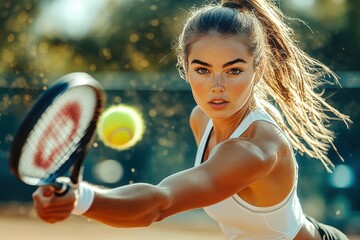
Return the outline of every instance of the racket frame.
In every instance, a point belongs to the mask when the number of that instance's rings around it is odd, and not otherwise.
[[[27,139],[33,128],[37,123],[41,116],[52,103],[67,90],[75,87],[88,86],[94,90],[96,95],[96,106],[93,119],[91,120],[87,129],[84,135],[81,139],[77,148],[69,157],[67,161],[46,179],[40,181],[34,185],[38,186],[51,184],[58,188],[63,188],[64,183],[59,183],[55,180],[59,177],[63,176],[66,172],[70,170],[70,180],[73,185],[77,185],[80,177],[82,177],[82,167],[84,159],[94,140],[96,135],[96,127],[97,121],[105,105],[105,94],[101,84],[88,74],[80,72],[68,74],[62,77],[39,96],[27,112],[16,133],[9,155],[9,164],[10,170],[17,178],[26,183],[28,183],[25,178],[19,171],[19,164],[22,152],[22,149],[25,144]]]

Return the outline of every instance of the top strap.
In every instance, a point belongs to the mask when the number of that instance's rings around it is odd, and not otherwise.
[[[247,116],[245,118],[239,125],[235,131],[234,131],[230,137],[231,138],[236,138],[240,136],[248,129],[250,125],[256,121],[265,121],[270,123],[276,126],[280,129],[280,128],[273,118],[265,111],[262,109],[257,109],[253,111]],[[196,156],[195,162],[195,166],[201,165],[203,157],[205,148],[207,144],[209,137],[213,127],[213,123],[211,119],[210,119],[207,125],[204,133],[199,144]]]

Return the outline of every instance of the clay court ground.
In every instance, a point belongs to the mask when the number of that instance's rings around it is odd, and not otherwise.
[[[215,222],[212,221],[200,210],[189,213],[179,214],[163,221],[146,228],[117,229],[98,223],[89,221],[81,217],[73,216],[66,221],[54,224],[48,224],[43,222],[37,218],[32,210],[31,206],[24,205],[11,204],[0,206],[0,239],[3,240],[120,240],[124,239],[129,240],[195,240],[224,240],[223,236]]]
[[[117,229],[98,223],[89,221],[81,217],[73,216],[66,221],[54,224],[48,224],[43,222],[36,217],[30,205],[18,204],[12,204],[0,205],[0,239],[3,240],[120,240],[124,239],[129,240],[225,240],[216,223],[209,218],[202,210],[193,211],[176,215],[146,228]],[[350,240],[360,240],[360,236],[349,236]]]

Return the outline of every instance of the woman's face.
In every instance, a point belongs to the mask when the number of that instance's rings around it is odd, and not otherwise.
[[[255,79],[256,74],[253,64],[253,57],[248,50],[247,46],[244,41],[240,37],[231,35],[227,36],[222,36],[218,34],[209,34],[199,37],[196,41],[191,44],[188,59],[186,70],[186,77],[190,84],[194,98],[201,109],[212,119],[226,119],[239,112],[243,107],[247,105],[248,101],[253,95],[252,91],[254,83],[259,79]]]

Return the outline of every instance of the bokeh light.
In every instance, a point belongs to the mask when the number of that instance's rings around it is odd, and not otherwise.
[[[329,182],[332,187],[339,188],[348,188],[352,187],[355,181],[355,175],[353,169],[352,170],[351,166],[343,165],[340,165],[336,166],[335,170],[332,175],[329,176]]]
[[[41,36],[76,39],[80,39],[88,35],[90,31],[97,26],[97,22],[104,17],[104,8],[108,1],[88,0],[64,0],[60,1],[42,1],[39,15],[35,22],[35,33]]]
[[[109,159],[101,161],[94,166],[94,172],[97,179],[105,183],[115,183],[119,182],[122,178],[124,174],[124,170],[123,167],[118,161],[110,159]]]

